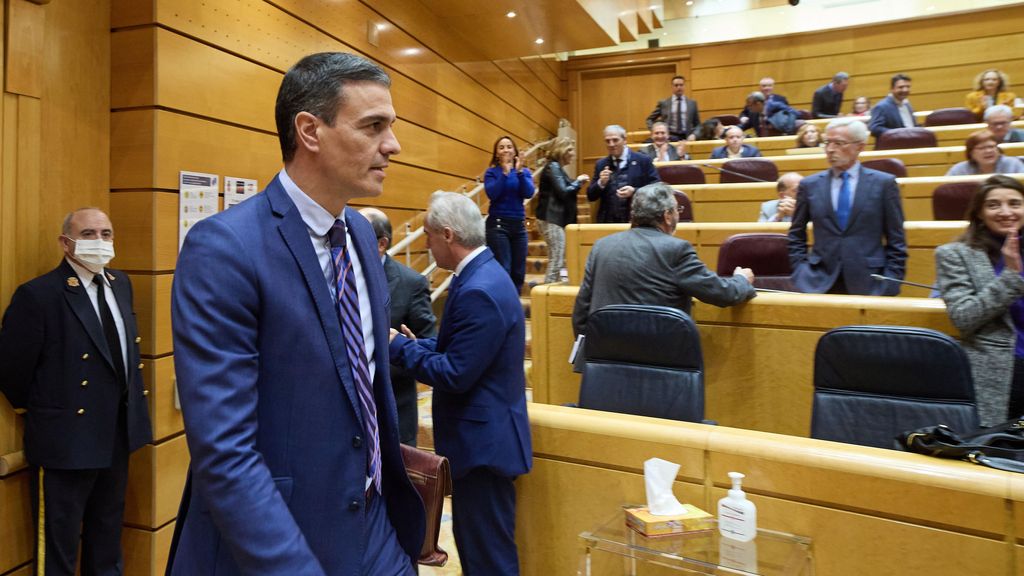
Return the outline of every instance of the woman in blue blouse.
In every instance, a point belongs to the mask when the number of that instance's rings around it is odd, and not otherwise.
[[[534,184],[530,170],[521,166],[517,147],[510,137],[502,136],[494,144],[491,163],[485,174],[485,190],[490,202],[486,226],[486,242],[496,259],[509,274],[518,293],[524,284],[528,238],[524,224],[525,214],[523,202],[534,195]]]

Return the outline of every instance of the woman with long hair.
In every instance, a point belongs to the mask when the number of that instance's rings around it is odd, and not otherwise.
[[[536,218],[547,245],[548,263],[545,278],[546,283],[557,282],[564,265],[565,238],[564,227],[577,222],[577,195],[582,185],[589,181],[589,176],[583,173],[575,179],[569,178],[563,167],[571,165],[575,161],[576,155],[574,142],[568,137],[556,137],[549,146],[539,176],[539,196],[536,207]]]
[[[946,176],[989,174],[999,174],[1020,173],[1024,172],[1024,162],[1017,158],[1003,155],[998,147],[999,143],[990,130],[984,129],[973,133],[965,140],[965,152],[967,160],[958,163],[951,167]]]
[[[821,134],[817,126],[808,122],[801,125],[796,134],[796,148],[821,148],[822,140]]]
[[[987,179],[971,199],[965,218],[970,222],[965,232],[955,241],[937,248],[936,253],[938,287],[952,322],[960,332],[963,346],[971,363],[977,405],[982,426],[990,426],[1024,414],[1024,285],[1021,249],[1019,235],[1024,219],[1024,185],[1010,177],[995,175]]]
[[[992,68],[982,71],[975,79],[975,90],[966,94],[966,107],[972,111],[980,120],[984,112],[988,107],[998,104],[1004,104],[1012,107],[1016,96],[1013,92],[1009,92],[1009,80],[1007,75],[1000,70]]]
[[[528,240],[524,222],[525,214],[523,202],[534,195],[534,185],[530,170],[522,166],[517,146],[510,136],[501,136],[494,143],[490,166],[485,173],[485,190],[490,202],[485,228],[487,245],[494,254],[495,258],[509,274],[519,293],[525,280],[525,274]]]

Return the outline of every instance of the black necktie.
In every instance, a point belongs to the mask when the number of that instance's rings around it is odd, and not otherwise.
[[[94,282],[97,288],[97,301],[105,338],[118,379],[122,386],[126,385],[125,365],[119,336],[114,318],[105,298],[105,286],[101,274],[94,275]]]

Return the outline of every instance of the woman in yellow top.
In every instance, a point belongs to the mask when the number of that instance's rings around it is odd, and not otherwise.
[[[1009,92],[1009,82],[1006,74],[997,69],[987,69],[975,78],[975,84],[976,90],[966,95],[966,107],[980,118],[987,107],[998,104],[1004,104],[1012,107],[1016,96],[1013,92]]]

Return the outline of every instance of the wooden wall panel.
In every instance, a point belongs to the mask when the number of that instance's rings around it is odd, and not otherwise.
[[[129,469],[129,483],[126,495],[125,524],[141,528],[155,529],[166,524],[174,519],[177,513],[188,469],[189,455],[185,435],[180,435],[163,442],[144,446],[132,454]]]
[[[152,424],[154,441],[158,443],[174,435],[181,433],[184,429],[181,410],[175,407],[175,371],[172,355],[159,358],[145,360],[143,374],[144,381],[149,393],[147,397]]]
[[[42,81],[46,19],[47,12],[44,7],[26,0],[7,0],[6,5],[6,32],[5,47],[6,65],[4,70],[5,92],[39,98],[42,93]]]
[[[173,274],[157,274],[139,273],[129,275],[133,285],[135,310],[137,316],[138,332],[141,337],[140,352],[145,357],[163,356],[172,352],[172,341],[170,315],[170,303]]]
[[[559,117],[565,117],[564,105],[559,92],[551,87],[535,74],[533,70],[524,60],[517,58],[493,62],[516,86],[508,86],[503,84],[495,85],[489,82],[483,82],[490,88],[499,88],[500,93],[512,89],[524,91],[540,101],[547,110]]]
[[[112,220],[117,223],[117,235],[119,239],[116,265],[123,269],[167,272],[175,268],[178,246],[178,195],[172,192],[150,191],[118,191],[111,194],[110,213]]]
[[[124,573],[137,576],[161,576],[165,574],[169,550],[176,523],[172,522],[154,531],[144,530],[126,526],[122,532],[122,545],[124,561]]]
[[[26,470],[0,479],[0,540],[3,544],[0,548],[0,574],[30,560],[34,555],[33,547],[35,543],[31,528],[33,524],[30,509],[29,476],[30,471]]]
[[[636,127],[645,128],[645,120],[656,105],[657,100],[667,97],[670,93],[670,79],[676,72],[676,65],[671,63],[646,66],[641,69],[616,69],[581,73],[580,80],[581,103],[580,116],[583,120],[574,126],[577,131],[579,155],[583,157],[602,157],[607,155],[602,132],[605,125],[618,124],[630,129]],[[635,94],[650,95],[664,93],[656,98],[636,98]],[[627,83],[630,89],[624,90]]]

